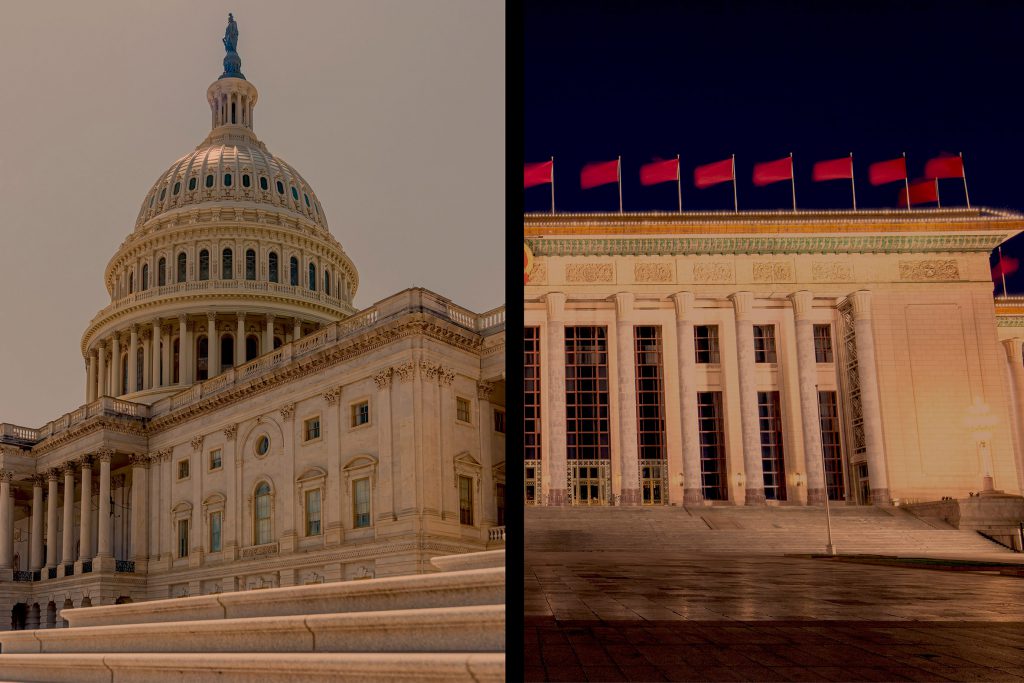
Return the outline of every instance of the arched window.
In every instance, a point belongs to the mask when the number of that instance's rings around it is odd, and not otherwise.
[[[256,489],[255,497],[254,518],[254,545],[259,545],[266,544],[271,542],[271,499],[270,487],[267,482],[260,482]]]
[[[177,282],[185,282],[187,269],[187,257],[184,251],[177,255]]]
[[[245,276],[247,280],[256,280],[256,255],[254,250],[248,249],[245,256]]]
[[[262,176],[260,178],[260,189],[264,191],[267,191],[269,187],[268,179],[266,177]]]
[[[260,355],[260,350],[259,348],[260,344],[259,337],[255,335],[249,335],[246,339],[246,362],[250,361],[256,358]]]
[[[231,248],[225,248],[222,252],[222,273],[221,278],[225,280],[233,279],[233,254]]]
[[[199,280],[208,280],[210,275],[210,262],[209,251],[205,249],[200,251],[199,258]]]
[[[278,255],[274,252],[270,252],[268,256],[268,280],[275,283],[279,282],[278,267]]]
[[[232,183],[232,175],[229,173],[225,174],[224,175],[224,186],[227,187],[231,187]]]
[[[129,356],[126,350],[121,356],[120,369],[119,385],[117,389],[116,395],[119,396],[127,393],[129,364]]]
[[[144,349],[140,346],[137,351],[136,358],[134,384],[131,388],[131,391],[137,391],[144,386]]]
[[[176,182],[173,188],[173,195],[177,196],[179,194],[181,185],[180,181]]]
[[[299,270],[298,261],[296,257],[291,257],[290,262],[290,282],[291,286],[299,286]]]
[[[294,187],[296,186],[291,186],[291,193],[295,201],[298,201],[299,197],[298,190]]]
[[[144,291],[148,290],[149,286],[149,268],[148,264],[144,264],[142,268],[142,273],[141,290]]]
[[[234,365],[234,335],[226,334],[221,337],[220,358],[222,366],[230,368]]]
[[[308,281],[308,286],[311,291],[316,291],[316,272],[315,265],[312,263],[309,264]]]
[[[189,191],[193,191],[196,189],[197,185],[197,177],[193,177],[189,179],[188,187]]]
[[[236,123],[236,103],[232,101],[231,106],[231,123],[234,124]]]
[[[323,289],[324,293],[329,294],[331,293],[330,278],[330,274],[329,270],[325,269],[323,275],[323,282],[324,280]]]
[[[283,345],[283,341],[280,337],[276,336],[274,338],[274,349],[276,349]]]
[[[180,354],[180,347],[179,338],[175,338],[172,345],[172,358],[171,362],[173,379],[172,383],[176,384],[180,382],[179,364]]]
[[[161,257],[158,262],[158,272],[157,276],[158,280],[157,284],[162,287],[166,285],[166,259],[163,257]]]
[[[133,293],[134,289],[134,273],[129,271],[128,278],[128,292],[129,294]]]
[[[309,194],[303,193],[304,200],[307,207],[308,208],[310,207],[310,203],[308,195]]]
[[[249,175],[247,174],[243,174],[242,179],[242,184],[244,188],[247,188],[251,186],[251,179]]]
[[[200,336],[197,342],[196,365],[196,380],[204,380],[208,378],[208,369],[209,349],[208,338],[205,336]]]
[[[209,173],[206,177],[205,182],[205,187],[208,188],[212,188],[214,184],[214,175]]]
[[[163,202],[164,199],[166,194],[166,188],[162,188],[160,193],[159,202]]]
[[[285,192],[284,186],[282,181],[278,180],[276,182],[276,187],[278,194],[283,195]]]

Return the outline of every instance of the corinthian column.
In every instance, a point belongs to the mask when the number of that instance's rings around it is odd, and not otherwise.
[[[637,421],[633,315],[633,295],[629,293],[615,294],[616,315],[617,377],[619,412],[620,455],[619,459],[621,480],[620,495],[620,505],[641,505],[637,434]]]
[[[273,350],[274,314],[267,314],[266,318],[264,338],[262,353],[266,353]]]
[[[81,462],[82,482],[80,514],[80,536],[79,561],[85,561],[91,559],[91,544],[92,540],[91,525],[91,485],[92,469],[91,456],[82,456]]]
[[[0,469],[0,570],[5,570],[9,572],[12,568],[12,550],[11,519],[10,514],[11,509],[10,500],[11,496],[10,485],[13,478],[13,472]]]
[[[234,363],[235,367],[245,364],[246,360],[245,353],[245,318],[246,314],[243,312],[237,312],[237,326],[235,340],[235,356]]]
[[[745,474],[745,505],[765,504],[764,483],[760,437],[755,366],[752,314],[753,294],[749,292],[737,292],[731,296],[735,309],[735,313],[742,435],[743,455]]]
[[[58,550],[57,542],[58,534],[58,521],[57,508],[59,496],[59,471],[55,468],[49,470],[47,474],[48,484],[47,509],[46,554],[47,558],[46,567],[53,568],[57,566]]]
[[[126,381],[127,388],[126,393],[133,393],[139,390],[137,382],[138,377],[137,366],[138,344],[138,325],[133,324],[130,329],[130,336],[128,356],[126,365],[127,383]]]
[[[97,353],[95,349],[91,349],[88,355],[87,382],[87,387],[86,402],[90,403],[96,398],[97,388]]]
[[[1021,489],[1024,490],[1024,423],[1022,419],[1024,415],[1024,367],[1021,338],[1013,338],[1002,341],[1010,372],[1012,391],[1012,400],[1011,404],[1013,408],[1011,424],[1012,428],[1012,434],[1015,438],[1015,446],[1017,463],[1018,483]]]
[[[147,499],[149,458],[144,454],[131,455],[132,474],[131,501],[130,558],[137,562],[144,560],[148,557],[149,548],[148,535],[148,503]]]
[[[112,339],[111,378],[110,384],[111,388],[110,395],[114,397],[119,397],[123,391],[121,366],[120,351],[120,342],[119,333],[115,332]]]
[[[98,344],[98,374],[96,379],[97,383],[97,397],[109,395],[109,380],[107,372],[106,355],[106,343],[101,340]]]
[[[152,323],[151,362],[151,371],[152,375],[151,382],[151,388],[159,388],[161,385],[161,364],[162,360],[161,337],[161,327],[159,319],[154,319]]]
[[[191,385],[194,380],[193,344],[192,325],[185,314],[180,314],[179,319],[179,356],[180,364],[179,377],[182,384]]]
[[[30,525],[29,570],[34,572],[41,569],[43,564],[43,517],[44,513],[43,500],[43,488],[44,476],[36,475],[33,479],[33,494]]]
[[[217,329],[216,314],[211,311],[208,315],[207,333],[208,345],[208,366],[207,377],[212,378],[220,374],[220,337]]]
[[[110,482],[110,470],[111,452],[103,451],[96,456],[100,463],[100,481],[98,507],[97,559],[102,558],[112,557],[111,546],[111,533]]]
[[[683,449],[684,505],[700,505],[703,501],[699,441],[696,370],[693,315],[694,295],[690,292],[680,292],[673,295],[676,311],[677,343],[680,380],[680,396]]]
[[[860,390],[872,503],[876,505],[889,505],[890,496],[887,478],[887,465],[885,456],[877,372],[870,306],[871,298],[870,291],[862,290],[849,295],[852,303]]]
[[[813,324],[811,317],[813,302],[813,296],[811,292],[804,290],[791,295],[794,312],[798,379],[805,462],[805,469],[807,477],[807,501],[809,505],[824,504],[826,492],[826,485],[822,459],[821,430],[818,404],[817,385],[817,365],[814,345]]]
[[[547,375],[541,385],[547,388],[548,419],[546,423],[548,448],[543,475],[543,481],[547,482],[548,495],[547,502],[548,506],[562,506],[568,504],[566,448],[565,369],[564,310],[566,295],[560,292],[550,292],[546,295],[547,311],[547,332],[546,359]]]
[[[74,513],[74,487],[75,465],[69,462],[63,465],[64,478],[63,531],[62,553],[61,562],[67,564],[73,563],[74,535],[73,531]]]

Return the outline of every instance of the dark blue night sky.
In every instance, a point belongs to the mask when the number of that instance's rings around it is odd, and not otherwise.
[[[675,183],[643,188],[638,181],[639,166],[650,159],[682,157],[684,210],[732,209],[731,184],[696,191],[692,183],[692,167],[736,154],[740,209],[785,209],[791,206],[789,183],[755,188],[750,179],[753,164],[794,153],[797,201],[800,208],[850,208],[849,182],[811,183],[812,162],[854,153],[858,208],[895,206],[900,184],[872,187],[867,182],[867,164],[907,153],[910,178],[922,175],[926,159],[944,152],[963,153],[972,205],[1024,209],[1024,108],[1021,95],[1024,70],[1024,5],[986,2],[817,3],[675,2],[591,2],[530,0],[525,3],[525,160],[541,162],[554,154],[558,211],[618,210],[618,193],[614,185],[581,192],[578,173],[583,163],[623,157],[623,189],[625,210],[675,210],[677,199]],[[547,186],[525,190],[526,211],[550,210],[550,191]],[[960,180],[942,180],[939,185],[944,207],[965,204]],[[1004,252],[1024,257],[1024,236],[1004,245]],[[1024,272],[1010,276],[1010,293],[1024,291]]]

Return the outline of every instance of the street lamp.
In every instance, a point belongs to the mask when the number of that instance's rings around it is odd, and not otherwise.
[[[964,424],[971,432],[976,444],[984,473],[983,480],[982,492],[985,493],[994,491],[993,470],[990,443],[992,436],[992,428],[997,424],[998,419],[991,411],[988,405],[984,403],[980,397],[975,397],[971,406],[967,408]]]

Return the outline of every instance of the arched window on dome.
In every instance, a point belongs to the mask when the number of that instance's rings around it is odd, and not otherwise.
[[[324,293],[330,295],[331,293],[331,289],[330,285],[331,283],[329,270],[325,268],[323,275],[323,289]]]
[[[249,188],[251,185],[251,178],[249,174],[243,174],[242,179],[242,186],[245,188]]]
[[[276,183],[276,187],[278,194],[283,195],[284,195],[285,191],[284,185],[282,181],[277,179]]]
[[[259,181],[260,185],[260,189],[263,191],[267,191],[269,189],[269,185],[268,178],[264,176],[261,176]]]
[[[222,273],[221,278],[225,280],[230,280],[234,278],[233,271],[233,252],[229,247],[222,250]]]
[[[299,199],[299,195],[297,190],[295,186],[291,186],[291,193],[293,197],[293,199],[297,202]]]
[[[177,282],[185,282],[187,271],[187,256],[185,252],[180,252],[177,257]]]
[[[180,181],[176,182],[175,182],[172,193],[175,197],[179,194],[181,185]]]
[[[164,201],[166,193],[166,188],[162,188],[160,194],[159,201],[162,202]]]
[[[254,545],[261,545],[270,543],[272,539],[271,508],[271,488],[265,480],[257,485],[255,492],[254,519],[254,532],[253,541]]]
[[[199,337],[196,344],[196,361],[195,376],[197,381],[201,381],[207,379],[209,375],[208,370],[209,348],[208,339],[205,335]]]
[[[307,209],[308,208],[310,207],[310,201],[308,195],[309,194],[303,193],[303,195]]]
[[[278,256],[276,252],[270,252],[268,256],[268,278],[270,282],[277,283],[279,282],[278,260]]]
[[[228,173],[226,173],[223,178],[224,186],[227,187],[231,187],[232,183],[232,174]]]
[[[134,292],[134,273],[129,271],[128,278],[128,293],[131,294]]]
[[[250,361],[256,358],[260,355],[260,341],[258,335],[248,335],[246,339],[246,362]]]
[[[141,287],[141,291],[146,291],[149,287],[149,264],[143,264],[142,271]]]
[[[311,291],[316,291],[316,271],[314,263],[310,263],[308,269],[308,286]]]
[[[248,280],[256,280],[256,255],[254,249],[247,249],[245,256],[245,278]]]
[[[162,287],[166,285],[166,259],[163,257],[161,257],[158,262],[157,284]]]
[[[212,188],[214,185],[214,174],[207,174],[205,181],[205,188]]]
[[[205,249],[200,251],[199,258],[199,280],[208,280],[210,276],[210,260],[209,251]]]
[[[299,268],[298,261],[296,257],[291,257],[290,262],[290,282],[291,286],[299,286]]]
[[[193,191],[196,189],[197,185],[197,177],[193,177],[189,179],[188,188],[189,191]]]

